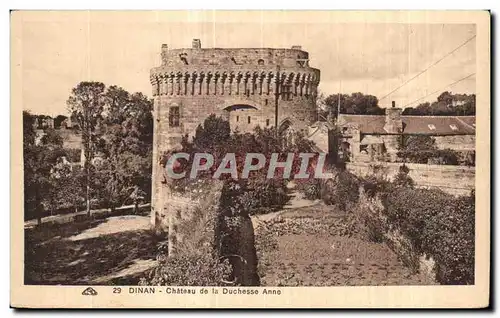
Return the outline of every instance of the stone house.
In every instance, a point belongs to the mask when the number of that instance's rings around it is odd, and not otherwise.
[[[401,140],[401,136],[412,136],[423,135],[432,137],[439,149],[451,149],[457,151],[475,151],[475,116],[402,116],[402,108],[396,108],[394,101],[391,108],[386,108],[386,115],[362,115],[340,114],[338,120],[341,136],[339,153],[348,161],[353,162],[384,161],[396,161]]]

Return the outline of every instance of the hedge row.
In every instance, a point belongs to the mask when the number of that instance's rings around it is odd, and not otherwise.
[[[474,193],[467,197],[456,198],[439,190],[415,189],[400,186],[385,194],[383,201],[388,222],[399,229],[412,243],[414,247],[419,253],[432,257],[436,263],[436,279],[443,284],[474,284],[475,200]]]
[[[437,189],[415,189],[413,180],[409,176],[409,169],[403,164],[396,178],[391,182],[373,176],[360,179],[346,171],[339,171],[335,178],[331,180],[311,180],[299,186],[309,199],[321,199],[327,204],[333,205],[339,210],[350,211],[347,222],[352,224],[352,232],[365,233],[364,237],[374,241],[386,241],[388,232],[396,229],[409,241],[412,248],[419,255],[431,256],[435,260],[436,280],[442,284],[474,284],[475,206],[475,195],[473,191],[470,196],[458,198]],[[382,217],[368,213],[364,208],[370,204],[375,210],[380,211]],[[361,184],[365,195],[360,197],[358,191]],[[373,205],[376,198],[380,198],[379,205]]]

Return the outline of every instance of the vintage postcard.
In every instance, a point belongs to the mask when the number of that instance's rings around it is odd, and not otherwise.
[[[17,308],[477,308],[489,306],[490,245],[490,12],[484,11],[70,11],[12,11],[11,16],[11,171],[11,306]]]

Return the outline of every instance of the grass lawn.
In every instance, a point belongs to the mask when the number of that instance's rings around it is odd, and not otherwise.
[[[25,284],[48,285],[62,284],[67,285],[81,285],[92,284],[97,280],[104,284],[125,283],[118,278],[104,282],[99,279],[125,269],[139,260],[152,260],[156,258],[157,244],[162,238],[157,237],[147,228],[148,218],[139,216],[124,216],[98,220],[76,222],[61,224],[45,224],[32,228],[25,229]],[[127,223],[136,225],[140,222],[141,226],[123,226]],[[126,283],[135,283],[134,278]]]

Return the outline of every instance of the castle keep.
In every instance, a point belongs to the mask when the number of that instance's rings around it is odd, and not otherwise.
[[[159,168],[159,154],[179,145],[182,137],[187,134],[192,136],[198,126],[212,113],[228,119],[232,131],[249,132],[258,126],[267,127],[277,126],[281,132],[306,131],[308,125],[316,121],[316,103],[317,89],[320,78],[320,70],[309,67],[309,54],[302,50],[300,46],[293,46],[289,49],[253,48],[224,49],[218,48],[201,48],[201,40],[193,39],[192,48],[170,49],[163,43],[161,50],[161,65],[152,69],[150,78],[154,100],[154,111],[153,182],[152,203],[153,211],[160,212],[160,204],[157,199],[162,179]]]

